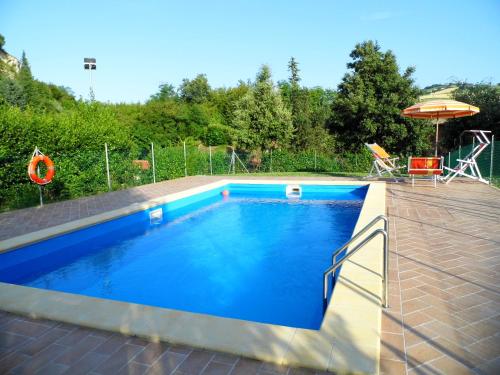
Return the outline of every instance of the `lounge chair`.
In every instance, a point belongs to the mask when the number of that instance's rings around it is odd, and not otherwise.
[[[432,176],[431,180],[433,181],[435,188],[437,185],[437,177],[443,173],[443,157],[408,157],[408,173],[412,178],[412,188],[414,185],[415,175],[426,176]]]
[[[369,174],[366,178],[378,177],[382,177],[386,174],[396,180],[394,173],[400,173],[399,170],[404,168],[404,165],[398,165],[398,157],[391,158],[390,156],[382,147],[375,143],[371,144],[366,143],[365,145],[371,152],[374,158],[373,162],[372,167]]]
[[[458,164],[453,168],[443,167],[449,172],[442,180],[447,184],[452,181],[455,177],[460,176],[465,177],[482,182],[482,183],[489,184],[490,182],[483,177],[477,163],[477,160],[479,156],[487,147],[491,145],[491,131],[481,130],[467,130],[461,133],[460,139],[464,133],[468,133],[472,134],[477,142],[473,142],[473,147],[470,153],[461,159],[457,159]]]

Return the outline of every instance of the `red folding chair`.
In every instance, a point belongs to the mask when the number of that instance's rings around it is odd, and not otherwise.
[[[409,157],[408,162],[408,173],[412,178],[412,188],[414,185],[415,175],[426,176],[431,176],[434,183],[434,187],[438,186],[437,185],[437,177],[443,173],[443,157]]]

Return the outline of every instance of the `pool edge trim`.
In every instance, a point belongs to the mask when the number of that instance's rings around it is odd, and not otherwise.
[[[212,316],[65,293],[0,283],[0,306],[4,310],[29,316],[57,320],[157,340],[228,352],[284,365],[307,367],[344,373],[379,373],[381,314],[380,300],[382,293],[382,242],[377,239],[369,244],[344,265],[339,282],[335,289],[320,330],[309,330]],[[263,184],[356,185],[370,185],[354,231],[358,231],[375,216],[385,213],[385,182],[305,180],[284,180],[278,179],[252,180],[241,178],[237,179],[222,179],[218,181],[128,206],[102,214],[74,221],[0,242],[0,253],[23,245],[126,215],[158,205],[216,188],[229,183]],[[362,268],[369,268],[373,273],[368,272]]]

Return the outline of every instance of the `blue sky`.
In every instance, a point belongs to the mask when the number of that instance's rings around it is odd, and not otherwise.
[[[144,101],[155,92],[160,83],[169,82],[177,86],[185,78],[192,78],[199,73],[206,73],[212,87],[235,86],[239,79],[253,79],[260,65],[270,64],[275,81],[288,78],[287,63],[291,55],[299,61],[303,85],[335,88],[345,73],[350,52],[356,43],[370,39],[377,40],[383,50],[390,49],[396,54],[401,69],[411,65],[416,66],[415,80],[420,87],[455,80],[500,82],[500,0],[454,1],[336,1],[262,0],[110,1],[0,0],[0,33],[6,37],[5,49],[19,58],[25,49],[36,79],[71,87],[77,96],[88,97],[89,76],[83,69],[83,57],[97,57],[98,68],[94,77],[96,98],[101,101],[122,102]]]

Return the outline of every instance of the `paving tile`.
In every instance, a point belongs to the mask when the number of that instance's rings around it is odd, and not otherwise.
[[[455,298],[450,300],[450,302],[451,302],[460,309],[467,309],[490,301],[488,298],[476,293],[475,294],[471,294],[464,296]]]
[[[402,300],[404,301],[408,301],[413,299],[418,298],[425,295],[426,293],[421,290],[419,289],[421,288],[409,288],[402,291]]]
[[[492,336],[467,346],[467,350],[481,358],[487,361],[492,360],[500,356],[500,336]]]
[[[149,370],[149,366],[135,362],[129,362],[127,365],[115,373],[115,375],[142,375],[146,373]]]
[[[106,340],[105,338],[88,335],[83,339],[73,346],[68,349],[64,354],[57,358],[56,362],[70,366],[76,362],[82,357],[90,351],[94,349],[101,344]]]
[[[463,375],[470,375],[474,374],[473,370],[469,368],[461,363],[447,356],[444,356],[431,362],[431,366],[435,368],[444,374]]]
[[[90,334],[91,333],[87,330],[83,328],[78,328],[68,333],[70,334],[65,335],[56,341],[56,345],[57,344],[65,346],[72,346],[76,344],[82,340]]]
[[[184,373],[194,375],[198,374],[206,367],[210,360],[214,357],[214,353],[206,351],[197,350],[193,350],[187,357],[179,367],[178,370]]]
[[[443,353],[433,347],[433,346],[426,342],[421,343],[407,348],[407,364],[408,368],[412,368],[423,364],[439,357],[443,356]]]
[[[168,344],[162,343],[157,343],[151,342],[134,358],[134,362],[142,363],[143,364],[150,365],[160,357],[168,348]]]
[[[25,354],[32,356],[36,354],[43,349],[61,338],[66,336],[68,333],[68,331],[63,329],[57,328],[53,328],[47,332],[37,338],[30,340],[19,348],[18,351]]]
[[[404,361],[398,361],[381,358],[380,361],[380,374],[383,375],[406,375],[406,366]]]
[[[212,360],[212,361],[217,362],[233,365],[238,361],[240,357],[232,354],[227,353],[223,353],[217,352]]]
[[[25,343],[26,343],[31,340],[34,340],[26,336],[17,334],[16,333],[6,332],[2,331],[1,333],[0,331],[0,348],[13,348]]]
[[[262,366],[262,362],[257,361],[252,359],[242,358],[236,363],[236,364],[232,372],[231,371],[231,375],[250,375],[257,374]],[[289,374],[290,375],[292,370],[291,369]]]
[[[148,375],[165,375],[170,374],[177,369],[177,368],[185,359],[188,356],[184,354],[175,353],[167,351],[155,361],[146,373]]]
[[[231,371],[233,366],[228,364],[217,362],[210,362],[206,367],[201,374],[206,375],[228,375],[230,371]]]
[[[57,344],[51,344],[43,350],[39,352],[28,360],[19,365],[15,370],[19,373],[33,373],[37,370],[46,365],[47,363],[56,359],[63,354],[68,350],[68,348]]]
[[[479,340],[480,339],[499,334],[500,332],[500,316],[496,316],[496,317],[489,319],[484,320],[470,324],[460,329],[460,332],[466,334]]]
[[[404,338],[402,334],[394,334],[383,332],[381,339],[381,352],[380,357],[385,359],[398,360],[404,360],[405,357]]]
[[[473,337],[459,331],[459,327],[456,327],[436,321],[433,321],[428,323],[424,324],[424,326],[434,332],[438,335],[447,339],[453,342],[461,343],[459,344],[463,345],[467,345],[471,344],[477,340]]]
[[[382,316],[382,332],[386,332],[398,334],[402,334],[403,327],[402,322],[402,315],[397,313],[392,313],[385,311],[383,311]]]
[[[434,331],[422,325],[415,327],[408,327],[404,331],[405,343],[407,348],[411,346],[430,341],[431,343],[434,338],[438,337],[438,334]]]
[[[474,370],[477,374],[486,375],[498,375],[500,367],[500,358],[497,358],[491,361],[485,362],[484,362],[480,365],[478,367],[474,368]]]
[[[115,352],[127,342],[128,339],[129,338],[118,334],[114,334],[108,338],[105,342],[95,348],[94,351],[95,351],[101,354],[109,355],[114,353]]]
[[[315,375],[315,372],[312,370],[304,368],[290,368],[289,373],[289,375]]]
[[[129,344],[146,347],[147,346],[152,342],[138,337],[129,337],[126,343]]]
[[[463,346],[456,342],[451,341],[443,337],[436,337],[429,341],[429,344],[435,348],[440,351],[445,355],[461,363],[470,368],[474,368],[484,361],[483,360],[470,352]]]
[[[7,356],[0,360],[0,368],[4,373],[8,373],[11,370],[15,368],[19,365],[28,361],[31,357],[28,356],[14,351]]]
[[[129,344],[124,344],[106,360],[93,371],[95,371],[104,375],[109,374],[113,374],[121,369],[131,361],[132,361],[137,354],[144,349],[142,346],[133,345]]]
[[[264,362],[261,367],[259,371],[262,373],[273,374],[285,374],[289,371],[289,367],[287,366],[271,363]]]
[[[95,352],[89,352],[82,357],[65,371],[64,375],[83,375],[88,373],[96,368],[109,358],[109,355],[106,355]]]
[[[405,315],[408,314],[427,308],[429,305],[421,299],[412,299],[414,300],[407,301],[402,303],[403,314]]]
[[[43,366],[34,373],[36,375],[58,375],[62,374],[68,369],[67,365],[60,364],[52,362],[50,362]]]
[[[169,352],[173,352],[174,353],[187,355],[188,354],[194,349],[183,345],[170,345],[168,349]]]
[[[30,337],[38,337],[49,329],[46,325],[33,322],[26,321],[19,319],[15,319],[4,325],[2,329],[6,332],[17,334]]]
[[[416,327],[422,324],[427,323],[434,320],[434,318],[430,315],[426,314],[427,309],[422,310],[404,315],[404,324],[408,325],[412,327]]]

